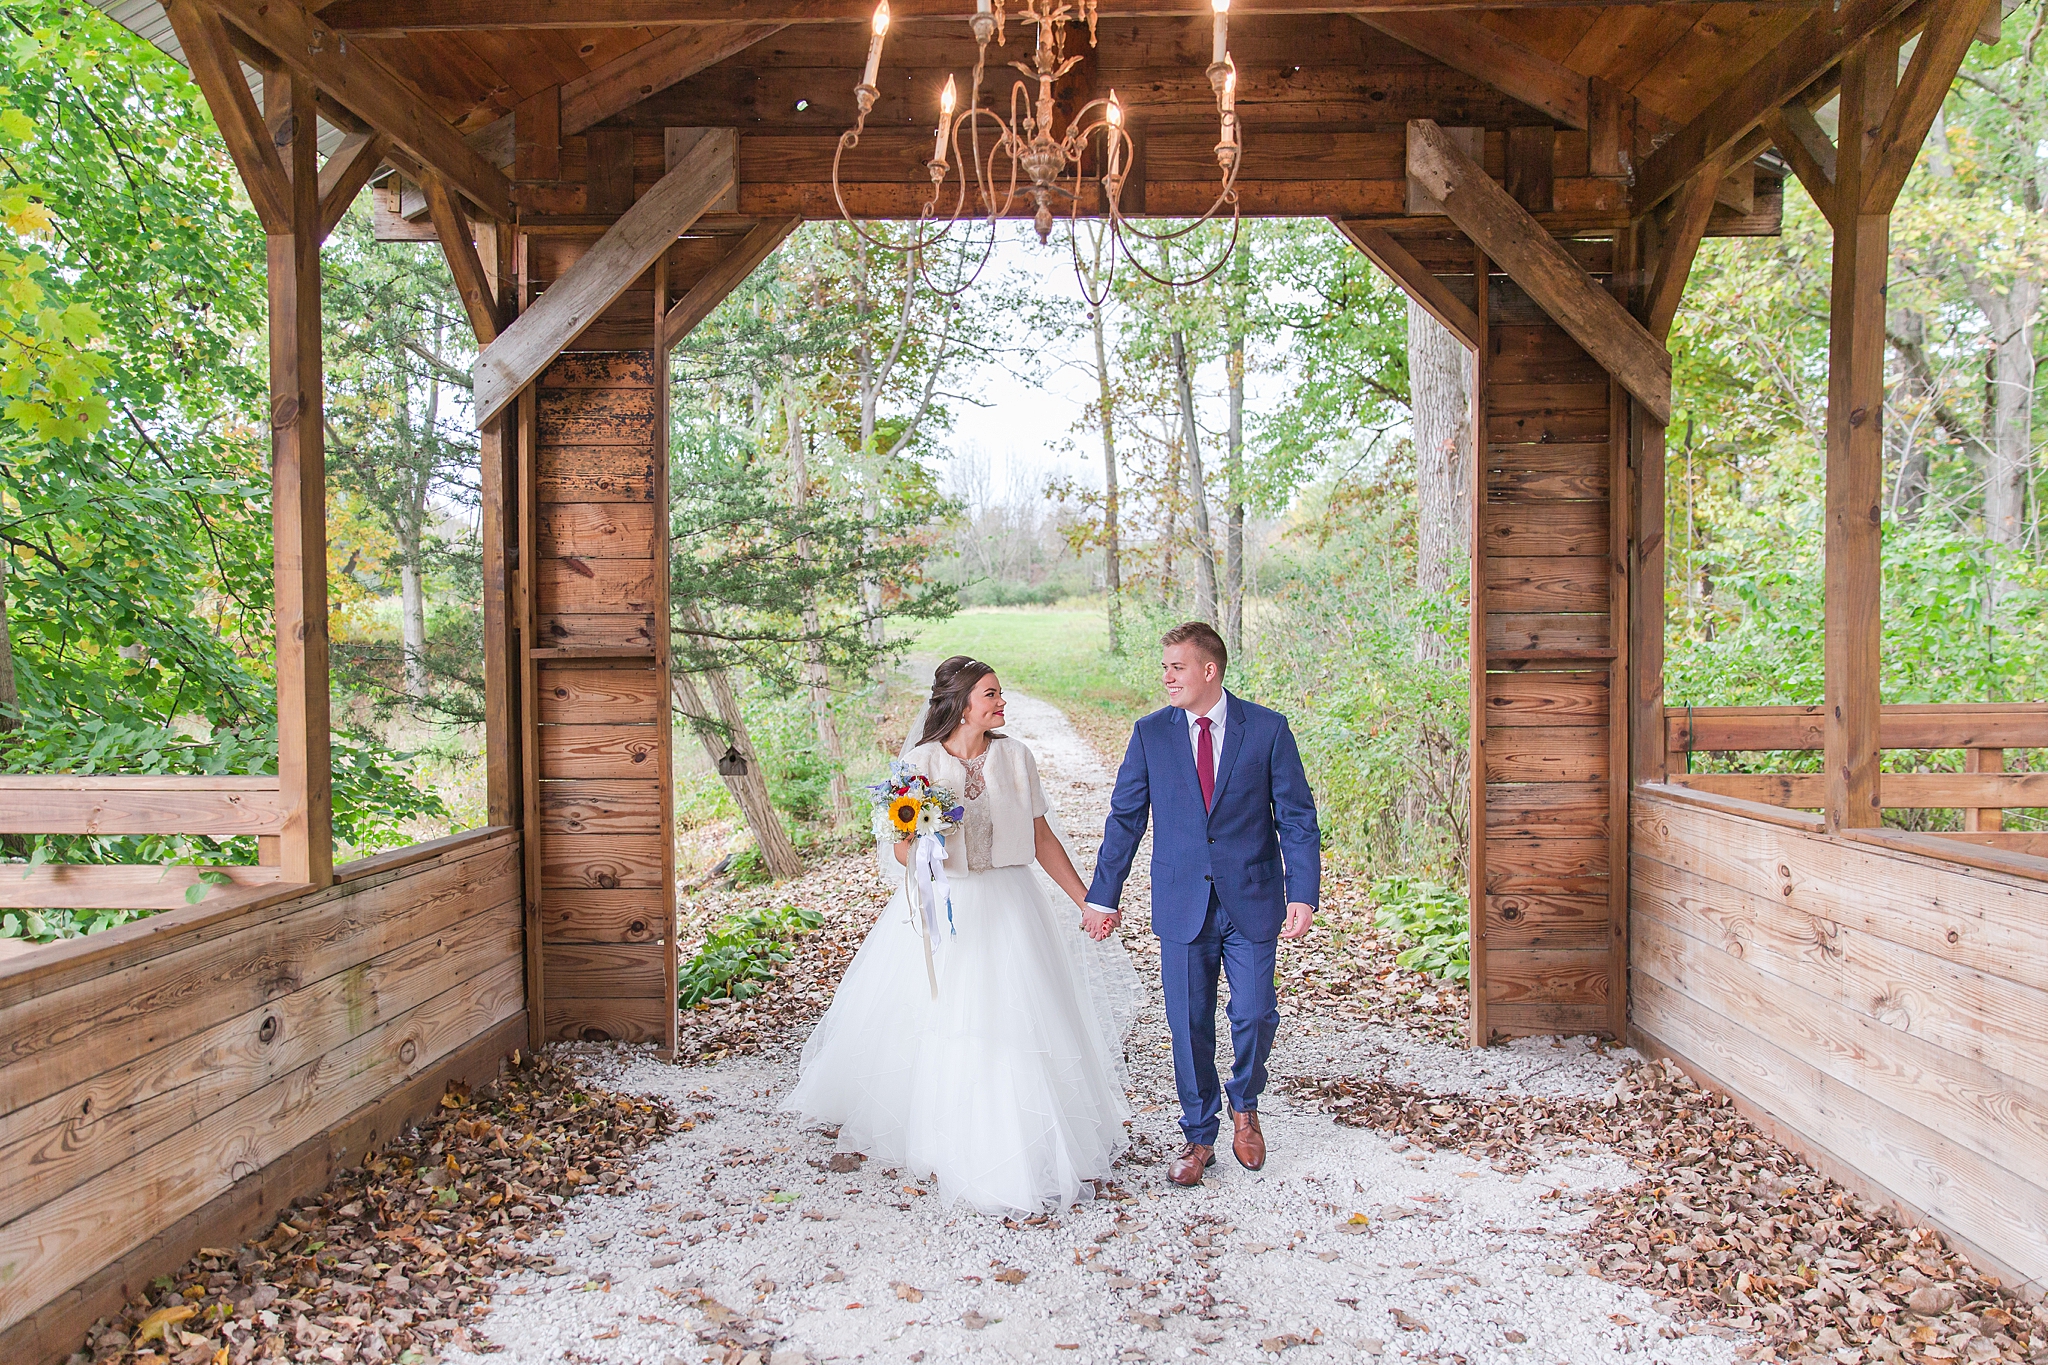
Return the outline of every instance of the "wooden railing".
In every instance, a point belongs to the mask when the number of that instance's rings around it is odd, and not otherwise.
[[[2048,703],[1989,704],[1897,704],[1881,708],[1880,748],[1891,750],[1960,749],[1964,755],[1963,773],[1883,773],[1879,780],[1879,800],[1886,809],[1953,808],[1963,811],[1964,828],[1945,837],[2048,857],[2048,834],[2003,831],[2004,810],[2048,807],[2048,773],[2005,773],[2007,749],[2048,748]],[[1703,773],[1687,771],[1694,756],[1707,752],[1816,751],[1823,748],[1823,706],[1693,707],[1665,708],[1666,773],[1671,785],[1789,808],[1819,809],[1824,803],[1824,777],[1817,773]]]
[[[260,865],[210,867],[119,864],[42,864],[28,868],[0,863],[0,909],[163,909],[188,904],[190,888],[204,883],[221,889],[276,886],[282,879],[276,852],[286,816],[279,779],[272,776],[16,776],[0,776],[0,834],[50,834],[100,836],[156,834],[257,838]]]

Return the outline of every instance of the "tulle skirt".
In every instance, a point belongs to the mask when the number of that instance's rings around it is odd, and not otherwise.
[[[952,877],[952,929],[936,952],[938,999],[932,999],[921,940],[901,889],[872,928],[802,1053],[799,1082],[780,1107],[838,1127],[838,1149],[865,1153],[870,1162],[936,1177],[940,1197],[988,1212],[1037,1212],[1092,1195],[1089,1180],[1109,1177],[1112,1159],[1126,1146],[1125,1121],[1131,1116],[1121,1044],[1142,999],[1136,973],[1121,943],[1089,941],[1063,896],[1057,911],[1033,867],[1026,865]]]

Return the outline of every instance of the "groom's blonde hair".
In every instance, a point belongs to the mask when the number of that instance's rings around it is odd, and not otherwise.
[[[1228,648],[1218,632],[1208,623],[1198,620],[1184,623],[1169,630],[1161,638],[1162,648],[1188,644],[1216,664],[1219,678],[1227,670]]]

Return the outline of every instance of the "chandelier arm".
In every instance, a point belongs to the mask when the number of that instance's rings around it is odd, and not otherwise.
[[[1118,243],[1127,261],[1147,278],[1166,288],[1191,288],[1205,283],[1219,273],[1229,261],[1240,239],[1242,219],[1241,213],[1233,211],[1231,240],[1215,263],[1198,275],[1182,279],[1167,278],[1152,272],[1119,236]],[[1163,240],[1158,238],[1147,238],[1153,241]]]
[[[836,202],[846,223],[864,240],[881,249],[904,252],[943,242],[950,235],[952,223],[932,235],[904,244],[891,242],[868,231],[851,212],[845,201],[840,180],[840,162],[845,150],[859,144],[859,129],[854,129],[842,134],[835,152],[832,171],[832,185]],[[920,223],[928,220],[921,217]]]

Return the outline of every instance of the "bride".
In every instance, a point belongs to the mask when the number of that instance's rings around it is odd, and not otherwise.
[[[903,755],[907,765],[960,797],[965,816],[946,841],[951,923],[934,944],[938,986],[933,998],[921,936],[903,885],[909,838],[887,847],[882,866],[899,888],[850,964],[831,1005],[802,1050],[799,1082],[780,1107],[838,1127],[838,1146],[886,1165],[935,1174],[940,1195],[987,1212],[1037,1212],[1091,1196],[1090,1180],[1109,1177],[1130,1116],[1120,1042],[1140,999],[1136,973],[1104,916],[1085,910],[1086,891],[1052,823],[1031,750],[997,731],[1006,714],[1001,686],[990,665],[958,655],[938,667],[917,743]],[[1055,909],[1033,867],[1036,863],[1073,905],[1072,913]]]

